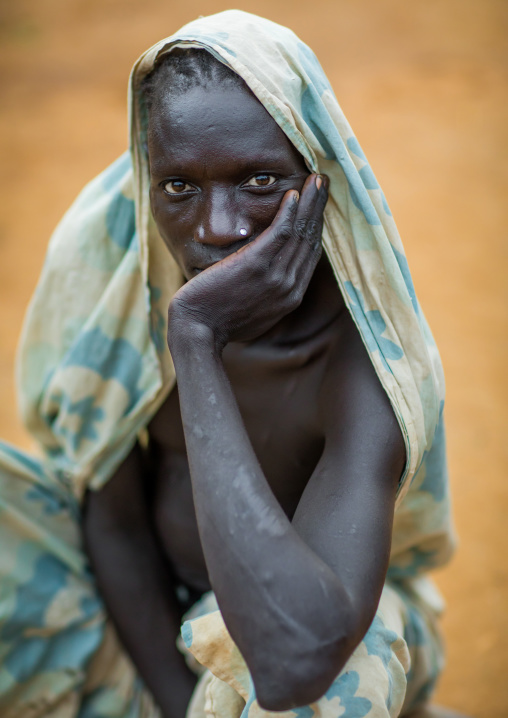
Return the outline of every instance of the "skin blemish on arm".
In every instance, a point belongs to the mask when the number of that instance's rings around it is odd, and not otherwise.
[[[196,424],[191,428],[193,433],[198,439],[202,439],[205,435],[200,425]]]

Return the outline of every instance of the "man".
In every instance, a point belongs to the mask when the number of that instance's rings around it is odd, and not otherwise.
[[[222,613],[206,611],[183,632],[191,651],[213,672],[200,680],[218,716],[269,709],[286,710],[311,704],[323,715],[394,715],[425,702],[441,665],[434,609],[414,575],[445,560],[450,546],[440,400],[442,389],[439,360],[419,308],[388,206],[311,52],[288,31],[236,11],[200,21],[144,55],[133,69],[133,185],[125,162],[119,163],[88,189],[59,229],[24,337],[25,418],[47,448],[50,469],[72,485],[75,496],[85,496],[84,527],[87,546],[103,597],[121,638],[165,716],[184,715],[194,682],[174,644],[184,606],[212,587]],[[182,43],[195,43],[190,57],[203,57],[201,46],[220,56],[238,75],[205,56],[201,78],[185,58],[176,70],[162,55]],[[163,342],[169,305],[168,336],[178,388]],[[149,439],[144,451],[134,439],[148,424]],[[328,257],[320,259],[323,213],[329,192],[323,237]],[[176,294],[178,268],[188,281]],[[131,191],[135,201],[137,233],[132,225]],[[225,664],[238,648],[237,670]],[[163,64],[174,81],[159,82]],[[393,547],[386,585],[394,511]]]

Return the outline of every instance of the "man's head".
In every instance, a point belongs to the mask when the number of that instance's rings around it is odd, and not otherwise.
[[[287,189],[301,189],[308,173],[303,159],[281,129],[240,77],[204,50],[176,50],[167,55],[144,82],[143,87],[149,114],[148,141],[151,182],[150,196],[153,215],[160,234],[188,279],[256,237],[270,225]]]

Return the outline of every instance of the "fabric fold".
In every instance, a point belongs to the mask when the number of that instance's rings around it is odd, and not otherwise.
[[[41,277],[26,317],[18,358],[18,392],[22,420],[41,450],[40,462],[10,448],[0,449],[4,545],[0,605],[0,705],[3,715],[19,716],[20,692],[34,701],[68,702],[56,716],[156,716],[155,711],[120,646],[114,641],[80,542],[80,507],[87,490],[98,490],[108,481],[173,388],[175,375],[166,340],[168,305],[184,279],[159,235],[150,210],[145,105],[140,83],[161,56],[179,46],[205,49],[243,78],[252,91],[305,159],[309,170],[330,176],[330,192],[324,220],[323,245],[341,292],[400,425],[406,448],[407,462],[397,495],[389,573],[395,595],[409,582],[424,606],[423,593],[415,579],[447,561],[454,547],[445,452],[443,373],[439,355],[415,292],[401,240],[385,196],[313,52],[288,29],[245,12],[234,10],[196,20],[149,49],[134,64],[129,83],[130,149],[88,185],[68,211],[52,236]],[[253,718],[257,710],[246,668],[219,614],[194,620],[190,647],[228,688],[204,678],[201,691],[208,711],[228,692],[234,711]],[[402,690],[406,668],[402,643],[412,636],[428,645],[425,676],[437,675],[440,659],[431,616],[423,629],[404,607],[407,637],[385,626],[381,617],[361,650],[386,690],[386,715],[395,715],[400,697],[386,676],[399,676],[397,690]],[[365,690],[354,715],[363,716],[374,699],[368,680],[354,667],[340,685],[344,701]],[[118,667],[109,674],[101,660],[106,640],[111,661]],[[36,584],[46,593],[44,600],[28,599]],[[328,698],[330,712],[342,705],[337,694]],[[420,684],[418,702],[430,688],[431,678]],[[302,711],[291,712],[300,718],[331,714]],[[76,646],[69,673],[69,645]]]

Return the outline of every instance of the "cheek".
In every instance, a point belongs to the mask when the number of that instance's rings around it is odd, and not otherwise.
[[[178,223],[175,223],[174,219],[170,216],[164,203],[159,201],[150,192],[150,203],[153,217],[159,233],[166,247],[185,274],[185,269],[183,260],[185,252],[185,242],[179,240]]]
[[[278,211],[284,195],[290,190],[294,190],[301,191],[310,172],[306,170],[295,175],[290,179],[282,180],[277,190],[272,193],[248,198],[244,208],[256,230],[256,234],[267,228],[273,221]]]
[[[243,203],[241,208],[238,208],[238,213],[249,220],[256,234],[266,229],[273,221],[277,213],[284,195],[286,191],[281,191],[268,195],[255,197]]]
[[[153,218],[161,236],[173,253],[180,243],[180,237],[187,236],[192,227],[192,218],[187,217],[188,212],[182,211],[181,207],[177,206],[171,206],[160,193],[150,191],[150,202]]]

